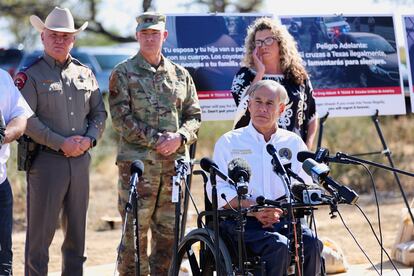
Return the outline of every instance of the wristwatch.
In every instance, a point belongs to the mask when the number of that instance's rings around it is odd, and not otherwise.
[[[85,136],[89,138],[90,138],[90,148],[92,148],[96,146],[97,142],[95,138],[91,136]]]

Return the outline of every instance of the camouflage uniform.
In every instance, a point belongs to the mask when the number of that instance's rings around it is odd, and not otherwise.
[[[194,84],[189,74],[185,69],[162,56],[160,65],[156,69],[147,62],[139,52],[137,55],[118,65],[111,74],[109,88],[110,92],[109,101],[114,129],[120,134],[117,162],[119,170],[119,194],[118,207],[123,220],[125,216],[124,208],[128,200],[130,169],[131,162],[136,159],[142,160],[145,166],[144,173],[138,184],[138,206],[140,245],[140,265],[141,275],[149,275],[148,261],[151,269],[151,275],[167,275],[169,265],[172,257],[174,218],[174,206],[171,200],[171,177],[175,174],[174,167],[174,160],[180,157],[188,156],[187,146],[197,139],[196,133],[200,125],[201,112]],[[121,248],[121,259],[118,268],[120,275],[134,275],[134,245],[133,218],[128,220],[126,235]],[[159,137],[164,131],[179,133],[185,138],[182,146],[173,154],[169,156],[158,154],[154,147]],[[148,260],[147,252],[147,232],[150,225],[152,233],[151,254]]]

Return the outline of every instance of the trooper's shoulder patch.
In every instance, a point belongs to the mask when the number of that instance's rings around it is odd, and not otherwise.
[[[27,79],[27,75],[23,72],[18,72],[14,78],[14,83],[16,87],[20,90],[23,89],[26,83]]]

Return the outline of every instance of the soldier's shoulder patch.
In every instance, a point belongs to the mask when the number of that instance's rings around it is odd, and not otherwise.
[[[27,80],[27,74],[21,71],[22,72],[17,73],[15,77],[14,78],[14,83],[16,87],[20,90],[24,88],[25,85]]]

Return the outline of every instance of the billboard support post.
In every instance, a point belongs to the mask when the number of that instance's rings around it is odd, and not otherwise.
[[[373,155],[374,154],[385,154],[392,168],[395,168],[394,163],[391,156],[391,152],[388,147],[381,129],[378,118],[379,110],[377,109],[374,115],[370,116],[374,124],[382,145],[383,149],[382,151],[371,152],[355,154],[351,156]],[[408,211],[412,221],[414,224],[414,217],[405,193],[401,184],[400,178],[396,172],[393,173],[402,196],[406,207]],[[328,117],[329,113],[328,112],[325,116],[320,118],[319,124],[319,128],[317,148],[319,149],[322,143],[324,126]]]
[[[378,118],[378,110],[377,110],[375,115],[371,116],[371,118],[374,124],[382,144],[384,151],[385,156],[386,156],[392,168],[395,168],[394,163],[391,156],[391,153],[387,145],[381,129],[380,126]],[[414,217],[411,210],[410,205],[408,201],[400,181],[398,174],[395,172],[393,172],[395,178],[398,186],[409,214],[414,225]]]

